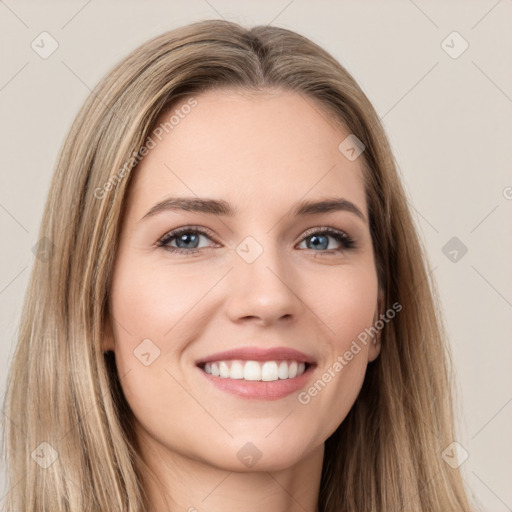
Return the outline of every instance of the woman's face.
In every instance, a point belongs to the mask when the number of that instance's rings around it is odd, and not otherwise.
[[[354,158],[349,133],[333,126],[312,99],[290,92],[241,93],[236,91],[206,92],[162,115],[158,123],[169,123],[152,135],[151,149],[137,168],[130,186],[114,270],[110,299],[112,333],[107,333],[104,349],[114,350],[123,391],[136,419],[135,429],[142,442],[160,455],[180,456],[232,471],[284,469],[323,448],[323,444],[345,418],[360,391],[368,363],[377,356],[379,347],[360,335],[373,324],[377,311],[378,283],[369,227],[361,158]]]

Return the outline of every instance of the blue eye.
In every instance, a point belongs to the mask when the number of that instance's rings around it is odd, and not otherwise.
[[[183,248],[188,249],[193,248],[197,248],[199,243],[199,239],[201,235],[190,233],[186,233],[176,237],[176,244],[178,248]]]
[[[199,252],[199,245],[201,237],[211,239],[210,235],[206,230],[189,227],[185,227],[170,232],[163,237],[157,244],[158,246],[162,247],[171,252],[190,253],[194,253]],[[176,245],[172,245],[173,241]]]
[[[323,228],[307,235],[301,243],[306,243],[306,248],[319,252],[333,253],[334,252],[341,252],[355,247],[355,242],[346,233],[330,228]],[[330,248],[329,250],[329,239],[334,239],[339,245],[338,247]]]
[[[180,228],[167,233],[162,239],[157,242],[157,246],[161,247],[170,252],[192,255],[200,252],[201,249],[211,249],[213,245],[208,245],[200,247],[201,237],[211,241],[213,237],[210,231],[205,228],[202,228],[189,226]],[[355,242],[344,232],[328,227],[323,228],[317,228],[308,232],[299,245],[299,249],[301,244],[307,243],[305,248],[321,254],[327,254],[340,253],[355,247]],[[339,246],[329,248],[332,238]]]

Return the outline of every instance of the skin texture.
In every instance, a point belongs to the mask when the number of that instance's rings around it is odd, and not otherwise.
[[[372,325],[377,312],[378,282],[369,227],[361,158],[350,162],[337,148],[350,133],[333,125],[314,101],[292,92],[266,91],[255,93],[225,90],[196,95],[197,105],[149,152],[135,171],[128,195],[110,295],[110,322],[103,349],[114,350],[122,387],[136,418],[135,427],[144,458],[157,474],[164,492],[161,496],[154,481],[147,483],[153,510],[257,511],[266,509],[276,511],[316,510],[325,441],[346,417],[360,390],[368,363],[377,357],[381,343],[361,345],[361,351],[306,405],[299,403],[296,392],[278,400],[244,399],[214,388],[195,365],[198,358],[237,347],[291,347],[313,356],[317,363],[305,389],[312,385],[349,348],[360,332]],[[170,196],[223,199],[238,211],[232,216],[173,210],[142,218],[158,202]],[[188,255],[170,252],[156,243],[170,231],[183,226],[202,226],[210,229],[215,237],[200,236],[198,252]],[[337,196],[352,202],[363,212],[365,220],[346,210],[296,217],[290,214],[296,201],[331,198]],[[355,240],[356,247],[347,250],[329,234],[328,251],[341,247],[339,252],[326,253],[324,248],[308,248],[306,230],[328,226],[343,231]],[[144,339],[149,339],[160,350],[159,356],[147,367],[133,353]],[[250,235],[264,251],[249,264],[235,250]],[[249,441],[262,453],[259,462],[248,468],[236,455]]]

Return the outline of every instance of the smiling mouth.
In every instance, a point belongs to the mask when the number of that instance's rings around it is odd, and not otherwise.
[[[198,365],[204,372],[215,377],[238,380],[270,382],[280,380],[290,380],[299,377],[312,366],[310,363],[287,360],[253,361],[255,360],[221,360],[218,361],[202,363]]]

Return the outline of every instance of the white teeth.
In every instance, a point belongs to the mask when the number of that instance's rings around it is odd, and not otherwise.
[[[238,361],[233,361],[231,367],[230,371],[229,378],[234,379],[243,379],[244,377],[244,366]]]
[[[252,361],[246,361],[244,368],[244,380],[257,381],[261,380],[261,368],[258,362]]]
[[[289,376],[288,364],[284,361],[282,361],[279,366],[278,373],[279,380],[280,379],[287,379]]]
[[[294,378],[297,374],[297,369],[298,367],[297,362],[294,361],[290,364],[289,369],[289,378]]]
[[[209,374],[222,378],[241,379],[249,381],[273,381],[289,379],[297,377],[303,374],[305,370],[305,363],[294,361],[267,361],[263,362],[255,361],[229,360],[225,361],[209,362],[205,364],[204,371]]]
[[[220,377],[224,378],[228,378],[230,375],[230,371],[229,367],[226,362],[222,361],[219,364],[219,369]]]
[[[278,380],[278,367],[276,361],[264,362],[261,372],[261,380],[266,381],[273,381]]]

